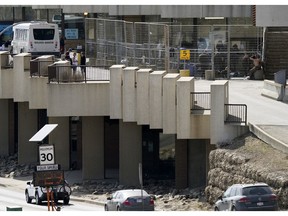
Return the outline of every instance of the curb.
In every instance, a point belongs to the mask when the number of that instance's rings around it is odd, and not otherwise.
[[[260,125],[256,125],[249,123],[249,130],[260,139],[262,140],[273,147],[283,152],[288,153],[288,146],[286,144],[274,137],[273,137],[262,129]]]
[[[97,205],[104,206],[105,204],[105,202],[98,201],[89,199],[90,200],[86,199],[80,198],[74,196],[70,196],[70,200],[71,200],[79,202],[83,202],[91,204],[95,204]]]

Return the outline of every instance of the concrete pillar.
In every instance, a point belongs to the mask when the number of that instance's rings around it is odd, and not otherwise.
[[[110,67],[110,118],[113,119],[122,119],[122,109],[123,93],[122,89],[123,79],[122,80],[123,72],[123,68],[126,66],[122,65],[112,65],[114,66]]]
[[[0,140],[0,156],[8,156],[9,154],[9,107],[8,100],[2,99],[0,99],[0,135],[1,133]]]
[[[13,58],[14,78],[14,92],[13,90],[14,97],[13,97],[15,102],[20,102],[29,101],[29,96],[28,92],[30,91],[30,78],[29,80],[30,74],[30,66],[31,54],[27,53],[20,53],[22,54],[15,55]]]
[[[163,134],[176,134],[177,132],[177,118],[176,114],[177,110],[176,103],[177,105],[176,90],[176,81],[179,79],[180,75],[178,74],[168,73],[168,74],[164,76],[163,81],[163,130]]]
[[[139,69],[136,67],[128,67],[123,70],[123,121],[126,122],[136,122],[136,71]]]
[[[199,139],[192,139],[188,141],[188,183],[189,187],[193,187],[194,188],[204,186],[206,185],[207,177],[207,145],[209,144],[209,140]]]
[[[211,140],[211,144],[217,144],[218,141],[222,140],[223,135],[227,137],[224,132],[225,132],[225,128],[226,128],[224,124],[225,116],[225,108],[224,104],[229,102],[228,95],[228,81],[214,81],[211,85],[211,107],[210,126]]]
[[[38,130],[37,126],[38,124],[38,115],[37,110],[30,110],[27,102],[20,102],[22,103],[18,103],[18,162],[19,164],[24,163],[36,163],[38,160],[38,144],[34,142],[29,142],[30,138],[36,134]]]
[[[54,145],[55,163],[61,165],[61,169],[64,170],[69,170],[70,166],[70,144],[69,121],[69,117],[49,117],[49,124],[58,124],[58,125],[49,135],[49,144],[53,144]]]
[[[83,180],[100,179],[104,179],[104,117],[82,117],[82,155],[83,153],[82,162],[82,174]]]
[[[162,118],[162,114],[163,94],[163,77],[168,73],[165,71],[155,71],[150,74],[149,79],[149,105],[150,109],[149,116],[150,128],[153,129],[162,129],[163,125]]]
[[[119,181],[121,185],[140,186],[139,179],[139,175],[138,169],[140,161],[142,164],[142,127],[134,123],[126,123],[120,120],[119,123]]]
[[[175,185],[177,189],[182,189],[187,188],[188,184],[188,173],[187,154],[187,140],[178,140],[177,138],[175,145],[175,169]]]
[[[194,77],[181,77],[181,78],[177,80],[177,139],[188,139],[192,138],[191,129],[192,129],[191,124],[191,94],[194,90]]]
[[[137,97],[136,95],[137,100],[136,111],[136,115],[137,123],[140,125],[148,125],[149,123],[149,102],[148,104],[149,98],[149,75],[152,70],[153,69],[141,69],[137,71],[137,87],[136,91]]]

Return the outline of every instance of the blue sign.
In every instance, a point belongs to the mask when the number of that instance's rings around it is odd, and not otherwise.
[[[78,29],[65,29],[65,35],[66,39],[78,39]]]

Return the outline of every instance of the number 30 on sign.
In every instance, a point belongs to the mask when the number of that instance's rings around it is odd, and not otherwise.
[[[39,148],[39,157],[40,165],[54,164],[54,146],[52,145],[40,145]]]

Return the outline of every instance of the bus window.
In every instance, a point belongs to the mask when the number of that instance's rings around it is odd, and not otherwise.
[[[55,31],[54,29],[33,29],[33,35],[35,40],[52,40],[54,39],[54,35]]]

